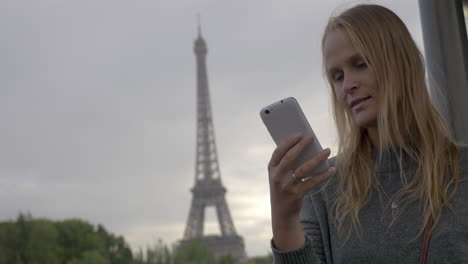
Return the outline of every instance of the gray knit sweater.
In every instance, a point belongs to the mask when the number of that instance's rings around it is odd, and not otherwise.
[[[336,196],[336,176],[326,184],[308,192],[304,199],[301,214],[301,222],[307,237],[304,247],[295,251],[283,252],[276,250],[272,240],[272,249],[275,263],[349,263],[419,263],[419,256],[422,244],[422,235],[414,240],[420,227],[421,215],[421,204],[417,202],[411,204],[391,223],[393,210],[390,199],[402,186],[399,163],[395,155],[386,152],[384,162],[377,164],[375,151],[372,156],[375,163],[375,175],[384,192],[372,191],[370,201],[360,210],[360,219],[362,234],[360,239],[354,231],[346,242],[346,235],[339,235],[330,215],[331,206]],[[459,146],[460,160],[460,177],[466,181],[460,182],[458,190],[452,199],[453,213],[450,209],[444,208],[440,221],[435,227],[431,237],[428,252],[428,263],[468,263],[468,180],[468,146]],[[415,164],[407,155],[403,154],[402,167],[409,181],[414,176]],[[322,192],[316,192],[320,187],[324,187]],[[329,162],[334,163],[333,157]]]

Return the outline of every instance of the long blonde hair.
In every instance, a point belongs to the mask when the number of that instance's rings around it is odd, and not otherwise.
[[[338,30],[347,34],[356,50],[363,58],[377,78],[379,111],[377,123],[379,142],[389,145],[391,150],[401,161],[403,152],[407,153],[417,164],[415,176],[393,197],[399,205],[400,212],[410,203],[421,200],[423,211],[418,236],[422,234],[431,217],[435,226],[439,222],[443,206],[450,206],[449,201],[456,191],[459,181],[458,150],[444,121],[431,103],[425,80],[424,59],[406,27],[397,15],[385,7],[365,4],[353,7],[337,16],[330,18],[322,39],[322,50],[328,32]],[[359,211],[370,199],[371,189],[376,187],[373,175],[372,146],[364,128],[356,126],[350,113],[336,96],[331,77],[326,75],[332,91],[332,107],[338,135],[338,149],[336,160],[339,194],[334,202],[332,212],[339,230],[343,232],[345,219],[349,219],[348,237],[352,230],[359,232]],[[400,175],[404,177],[402,168]],[[399,153],[395,146],[399,146]],[[452,174],[448,173],[451,168]]]

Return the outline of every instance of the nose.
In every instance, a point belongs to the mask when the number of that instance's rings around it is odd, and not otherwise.
[[[356,77],[356,76],[349,72],[344,75],[343,85],[343,89],[346,95],[348,93],[353,93],[359,86],[359,82]]]

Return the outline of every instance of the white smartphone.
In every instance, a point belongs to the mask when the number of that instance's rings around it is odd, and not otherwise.
[[[305,162],[309,160],[322,150],[322,148],[303,112],[300,106],[295,98],[289,97],[269,105],[265,107],[260,111],[260,115],[271,136],[276,144],[277,146],[288,137],[299,132],[303,132],[306,136],[311,135],[315,137],[313,144],[309,145],[296,161],[293,165],[293,169],[297,168]],[[329,169],[329,165],[328,160],[324,160],[316,169],[314,169],[309,177],[325,171]]]

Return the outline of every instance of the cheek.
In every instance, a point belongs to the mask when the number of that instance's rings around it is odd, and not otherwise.
[[[338,101],[342,103],[343,103],[345,99],[344,96],[344,92],[343,94],[342,89],[336,86],[335,85],[334,90],[335,96],[337,100]]]
[[[373,72],[369,72],[368,77],[368,88],[369,86],[372,91],[371,92],[375,95],[377,95],[378,89],[378,82],[374,73]]]

